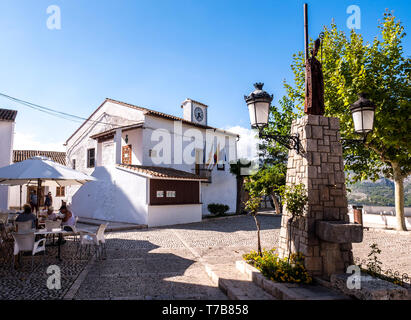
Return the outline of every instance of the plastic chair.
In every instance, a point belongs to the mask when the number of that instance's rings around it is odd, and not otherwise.
[[[66,231],[72,232],[67,235],[69,236],[73,236],[75,243],[77,240],[77,235],[79,234],[79,230],[77,228],[78,216],[75,217],[75,222],[74,226],[66,225],[64,225],[63,229]]]
[[[90,253],[91,246],[94,246],[97,258],[99,258],[99,253],[100,253],[100,258],[102,257],[104,252],[104,256],[106,256],[106,248],[104,234],[106,228],[108,224],[101,224],[96,232],[97,233],[93,233],[88,231],[79,231],[80,236],[79,239],[80,239],[79,244],[77,251],[80,250],[80,260],[83,246],[85,246],[87,251],[87,247],[90,255]],[[101,254],[99,251],[100,251],[101,248]]]
[[[22,233],[26,232],[33,231],[32,222],[33,221],[29,220],[27,221],[21,222],[17,221],[15,222],[17,229],[17,233]]]
[[[45,220],[45,229],[48,231],[52,231],[52,229],[57,229],[61,227],[61,220],[55,220],[57,221],[49,220]],[[55,234],[52,235],[52,236],[53,240],[53,245],[55,242]],[[51,236],[51,235],[47,235],[46,238],[46,239]]]
[[[14,246],[14,256],[18,255],[22,252],[31,252],[32,259],[31,264],[31,269],[33,269],[33,258],[36,253],[43,252],[43,265],[44,263],[44,259],[46,247],[46,239],[44,238],[39,240],[35,243],[35,236],[34,231],[30,233],[23,233],[25,234],[14,233],[12,234],[15,241]],[[13,260],[13,268],[14,266],[14,259]]]

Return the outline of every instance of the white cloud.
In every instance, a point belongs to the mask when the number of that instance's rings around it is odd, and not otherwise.
[[[43,142],[38,137],[33,134],[29,134],[16,131],[14,137],[14,143],[13,150],[29,150],[52,151],[65,151],[65,147],[63,146],[63,142],[49,142],[51,141]]]
[[[239,134],[240,135],[240,139],[237,144],[237,157],[239,158],[254,159],[258,157],[258,131],[256,130],[249,129],[239,126],[230,127],[226,128],[227,131]]]

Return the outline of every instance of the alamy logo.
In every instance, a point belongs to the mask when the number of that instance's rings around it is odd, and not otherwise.
[[[352,290],[353,289],[357,289],[357,290],[361,289],[361,270],[359,266],[355,265],[352,265],[348,266],[346,273],[352,274],[347,278],[347,282],[346,284],[348,289]]]
[[[55,265],[50,265],[47,269],[46,273],[50,275],[47,279],[47,288],[51,290],[60,290],[61,288],[61,271],[59,266]]]
[[[49,16],[46,23],[48,29],[51,30],[60,30],[61,28],[61,11],[59,6],[55,5],[50,5],[47,9],[46,11]]]
[[[359,6],[355,5],[351,5],[347,7],[346,13],[351,15],[347,18],[346,24],[348,29],[361,29],[361,11]]]

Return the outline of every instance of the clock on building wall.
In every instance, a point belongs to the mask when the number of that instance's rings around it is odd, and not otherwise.
[[[203,125],[207,125],[207,110],[208,106],[200,102],[187,98],[182,104],[181,106],[183,109],[183,118],[188,121],[196,123]]]
[[[201,123],[204,119],[204,113],[203,109],[199,107],[195,107],[194,112],[194,117],[196,121]]]

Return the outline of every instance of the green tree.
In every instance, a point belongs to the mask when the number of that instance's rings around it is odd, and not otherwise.
[[[260,236],[260,223],[257,217],[261,201],[262,193],[258,191],[258,190],[251,187],[249,193],[249,200],[245,202],[245,209],[248,210],[254,219],[256,224],[257,230],[257,239],[258,255],[262,257],[261,239]]]
[[[352,30],[349,37],[334,24],[329,27],[325,26],[323,31],[324,35],[318,57],[322,62],[324,77],[324,89],[325,115],[340,118],[342,138],[355,138],[351,114],[349,109],[350,105],[358,99],[357,94],[361,92],[368,92],[369,98],[377,105],[373,132],[368,135],[364,145],[351,145],[344,147],[345,170],[350,173],[347,177],[349,181],[354,182],[369,178],[375,180],[382,176],[393,179],[395,184],[395,204],[397,220],[397,229],[406,231],[404,211],[404,180],[411,172],[411,159],[410,155],[411,145],[411,59],[403,53],[402,40],[406,34],[400,21],[387,11],[379,23],[380,37],[375,37],[372,43],[365,43],[361,35]],[[305,77],[304,60],[304,55],[302,51],[294,55],[291,67],[294,73],[294,86],[285,83],[288,98],[292,100],[302,115],[304,104],[304,81]]]
[[[286,167],[282,165],[272,165],[270,166],[264,166],[255,174],[246,179],[245,185],[245,189],[249,191],[249,190],[254,189],[259,193],[263,195],[269,195],[273,201],[277,215],[281,213],[280,202],[279,200],[281,187],[285,185]]]

